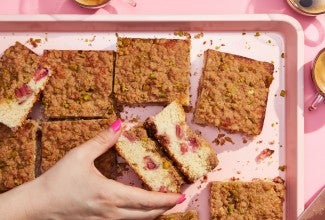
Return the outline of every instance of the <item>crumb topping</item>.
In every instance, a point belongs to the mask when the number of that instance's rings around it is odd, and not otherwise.
[[[18,42],[14,45],[5,50],[0,60],[0,103],[1,103],[7,100],[11,100],[16,98],[15,93],[16,89],[20,88],[25,84],[27,84],[33,79],[34,73],[38,68],[40,59],[40,57],[25,46]]]
[[[31,180],[35,178],[35,171],[34,169],[36,153],[36,138],[37,124],[33,121],[28,120],[18,130],[14,132],[4,125],[0,125],[0,193],[13,188],[23,183]]]
[[[53,72],[53,75],[45,87],[44,92],[43,102],[45,106],[45,115],[51,118],[66,117],[106,117],[114,112],[112,102],[109,96],[112,91],[113,73],[113,51],[90,51],[72,50],[68,51],[62,50],[44,50],[44,56],[43,65],[50,68]]]
[[[273,79],[273,72],[274,66],[270,63],[258,61],[243,57],[226,53],[219,52],[214,50],[207,50],[205,53],[205,64],[199,87],[199,96],[195,113],[195,122],[202,124],[210,124],[227,130],[231,132],[237,132],[249,135],[259,135],[263,126],[269,89],[269,87]]]
[[[168,103],[178,99],[184,105],[189,105],[190,55],[190,41],[186,40],[172,39],[148,39],[126,38],[118,38],[118,45],[116,65],[115,69],[114,92],[117,99],[121,104],[127,104],[131,105],[136,104],[161,103]]]

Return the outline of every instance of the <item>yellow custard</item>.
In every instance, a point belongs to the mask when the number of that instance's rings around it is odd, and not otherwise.
[[[314,0],[310,1],[311,6],[305,7],[299,2],[302,0],[290,0],[290,1],[295,7],[304,12],[312,14],[318,14],[325,13],[325,0]]]
[[[76,0],[77,2],[84,5],[93,6],[100,5],[105,3],[109,1],[107,0]]]
[[[314,69],[314,75],[315,81],[319,89],[324,93],[325,93],[325,51],[324,49],[318,57],[315,64]]]

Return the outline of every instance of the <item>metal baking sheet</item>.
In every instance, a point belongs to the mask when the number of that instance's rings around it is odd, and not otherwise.
[[[89,16],[73,15],[54,15],[0,16],[0,36],[1,40],[0,49],[1,53],[16,41],[20,41],[40,55],[44,49],[116,50],[116,32],[120,36],[150,38],[187,38],[174,33],[181,31],[191,34],[191,105],[195,107],[198,83],[202,70],[204,49],[214,49],[255,59],[275,63],[274,80],[271,84],[263,130],[261,134],[253,138],[246,138],[238,134],[231,134],[213,127],[207,126],[203,127],[192,123],[193,113],[187,113],[187,122],[193,130],[202,132],[202,136],[210,142],[218,155],[219,163],[218,167],[207,176],[207,181],[202,179],[193,184],[183,186],[183,192],[188,197],[185,202],[173,208],[168,212],[183,211],[190,209],[198,209],[201,219],[209,219],[209,182],[217,180],[223,180],[228,181],[232,178],[249,181],[255,178],[272,179],[280,175],[285,181],[286,185],[285,214],[287,219],[295,219],[303,210],[304,205],[303,194],[303,122],[303,32],[298,22],[287,15],[261,14],[259,15],[184,15],[180,16],[162,15],[131,16],[125,15],[93,15]],[[138,117],[142,120],[151,115],[158,113],[162,109],[161,105],[151,107],[125,108],[121,114],[123,119]],[[134,174],[130,171],[125,173],[119,180],[127,184],[142,185]],[[258,154],[265,148],[273,149],[275,154],[259,163],[255,160]],[[224,145],[217,145],[214,141],[220,133],[227,135],[233,142],[226,141]],[[42,40],[35,49],[27,42],[31,38]],[[279,166],[286,166],[285,172],[278,170]],[[280,95],[282,90],[286,92],[285,96]]]

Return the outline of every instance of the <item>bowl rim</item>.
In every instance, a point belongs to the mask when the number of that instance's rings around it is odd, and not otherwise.
[[[311,16],[316,16],[321,14],[325,14],[325,9],[324,11],[316,12],[310,12],[305,10],[301,7],[298,6],[297,3],[292,0],[287,0],[288,5],[297,12],[304,15]]]
[[[110,0],[103,0],[102,3],[98,4],[85,4],[78,1],[80,0],[72,0],[80,6],[86,8],[93,9],[97,9],[105,6]]]
[[[321,94],[325,95],[325,91],[324,93],[323,90],[322,91],[317,83],[315,73],[315,68],[317,61],[318,61],[321,54],[325,53],[325,47],[321,49],[317,54],[314,59],[312,63],[312,68],[311,73],[314,84],[317,89]]]

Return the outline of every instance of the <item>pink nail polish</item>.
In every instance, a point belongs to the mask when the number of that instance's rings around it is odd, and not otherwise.
[[[121,125],[122,123],[121,119],[117,119],[116,121],[112,123],[111,127],[112,129],[115,133],[121,129]]]
[[[185,194],[181,194],[183,195],[177,200],[177,204],[180,204],[186,200],[186,198]]]

